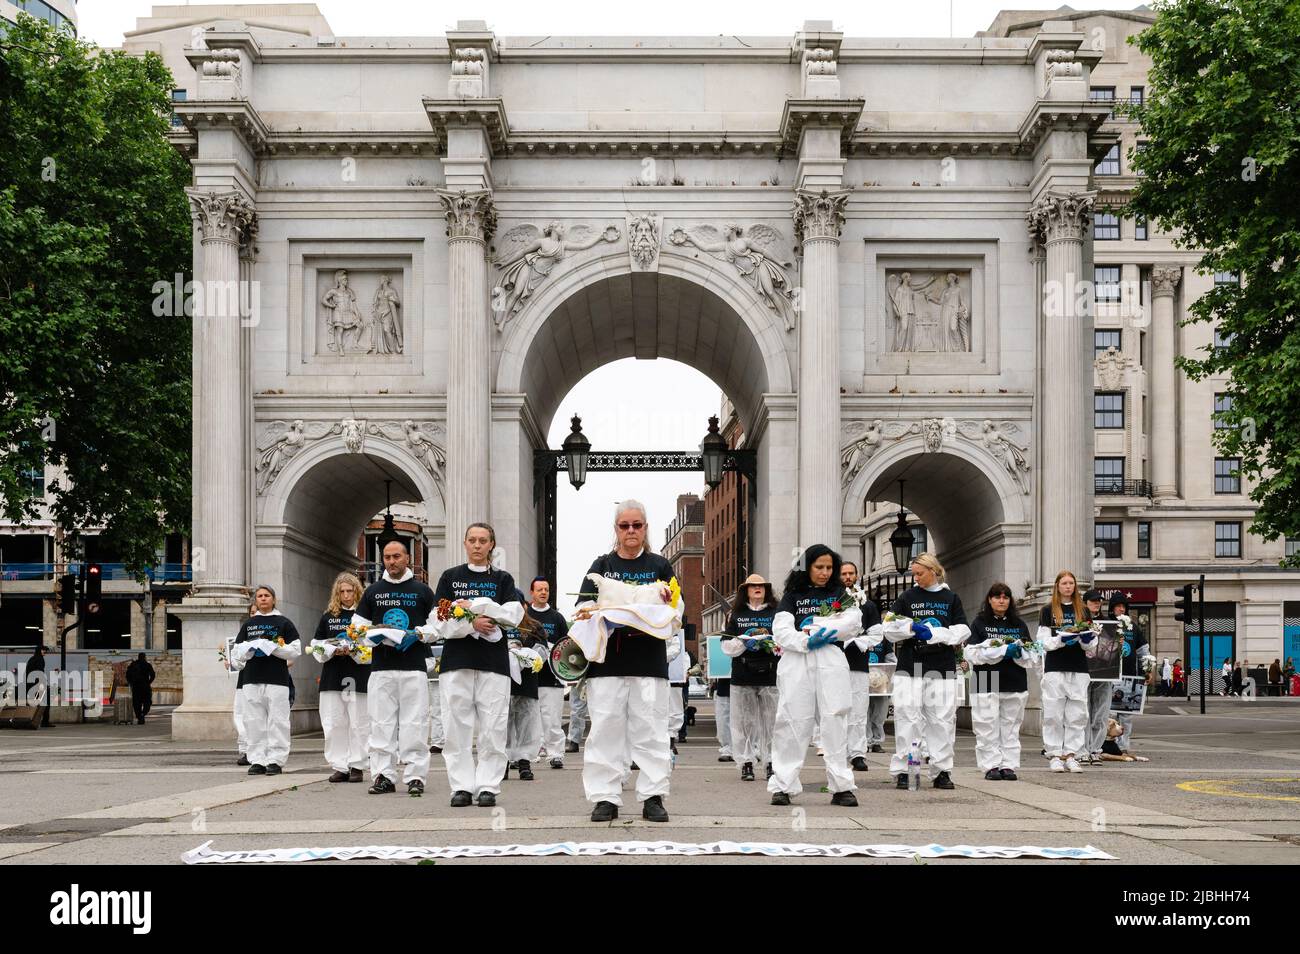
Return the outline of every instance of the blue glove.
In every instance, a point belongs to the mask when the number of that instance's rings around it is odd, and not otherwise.
[[[810,615],[799,624],[798,629],[802,630],[810,625],[814,617]]]
[[[745,638],[744,643],[745,649],[748,651],[756,651],[758,648],[758,640],[754,638]]]
[[[838,630],[823,628],[818,629],[814,634],[809,636],[808,645],[809,650],[820,648],[835,642],[835,637]]]
[[[1130,644],[1125,640],[1122,647],[1122,656],[1126,658],[1130,656],[1132,652]]]
[[[265,657],[268,655],[260,649],[256,648],[254,650],[254,657]]]
[[[743,638],[751,637],[755,634],[756,628],[752,627],[747,629],[741,634]]]
[[[914,637],[922,641],[929,641],[933,635],[931,628],[921,623],[913,622],[911,629]]]
[[[1019,658],[1022,654],[1022,648],[1020,642],[1011,642],[1006,647],[1004,658],[1008,660],[1013,660]]]
[[[397,647],[397,651],[405,652],[412,646],[419,641],[419,633],[413,631],[407,631],[404,637]]]
[[[1080,641],[1085,645],[1093,641],[1096,634],[1090,630],[1080,634]]]
[[[1073,634],[1069,634],[1061,637],[1062,644],[1066,646],[1073,645],[1077,642],[1077,636]]]

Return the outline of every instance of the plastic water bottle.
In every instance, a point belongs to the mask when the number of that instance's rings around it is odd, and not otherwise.
[[[920,773],[921,763],[919,749],[919,743],[916,741],[912,741],[908,757],[908,768],[909,790],[915,792],[919,791],[921,783]]]

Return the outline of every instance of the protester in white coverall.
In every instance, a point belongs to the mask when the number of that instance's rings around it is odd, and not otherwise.
[[[734,762],[730,717],[730,679],[724,678],[715,681],[714,688],[715,718],[715,732],[719,745],[718,762]]]
[[[931,553],[922,553],[913,559],[910,569],[915,583],[897,598],[890,609],[895,618],[882,624],[885,637],[893,643],[897,661],[892,694],[895,724],[895,751],[889,767],[898,788],[908,788],[908,759],[914,743],[923,743],[929,758],[928,768],[934,789],[952,789],[953,748],[955,740],[955,720],[958,695],[957,664],[962,645],[971,634],[960,598],[946,585],[944,568]]]
[[[426,662],[428,674],[430,706],[430,717],[429,750],[431,754],[441,754],[445,739],[445,731],[442,723],[439,663],[443,648],[440,644],[431,647],[431,656]]]
[[[776,677],[779,697],[772,748],[773,775],[767,782],[773,805],[786,805],[802,791],[800,773],[815,726],[820,718],[827,786],[833,794],[831,804],[849,807],[857,806],[854,777],[847,760],[847,736],[850,701],[849,665],[838,641],[854,638],[861,632],[861,611],[850,603],[839,580],[840,556],[828,547],[817,543],[806,550],[786,580],[783,596],[773,620],[774,641],[783,650]]]
[[[669,717],[668,726],[670,750],[674,755],[678,754],[676,743],[683,728],[685,715],[685,701],[683,697],[683,687],[687,685],[689,677],[690,656],[683,650],[683,633],[680,629],[667,646],[669,690]]]
[[[347,634],[355,608],[362,594],[361,581],[353,574],[345,572],[335,578],[326,612],[322,616],[310,645],[322,665],[319,681],[319,712],[325,740],[324,755],[333,772],[329,779],[330,783],[361,782],[368,762],[370,725],[368,706],[368,683],[370,668],[356,661],[350,648],[341,645],[351,642]]]
[[[741,781],[755,781],[755,763],[765,767],[767,779],[772,777],[771,744],[779,698],[777,686],[778,656],[763,644],[773,638],[773,627],[777,604],[771,585],[759,574],[751,574],[737,589],[720,645],[724,653],[733,659],[730,692],[731,737],[734,755],[741,761]]]
[[[1110,720],[1110,706],[1115,682],[1091,679],[1088,688],[1088,722],[1085,731],[1085,744],[1077,759],[1082,764],[1085,760],[1094,765],[1102,765],[1102,746],[1106,740],[1107,727]],[[1095,589],[1090,589],[1084,595],[1085,608],[1090,619],[1102,618],[1102,593]]]
[[[1036,639],[1046,650],[1042,683],[1042,737],[1051,772],[1082,772],[1075,756],[1085,752],[1088,715],[1089,674],[1087,656],[1090,647],[1095,647],[1095,640],[1089,631],[1073,634],[1061,630],[1087,621],[1087,614],[1073,573],[1063,569],[1056,576],[1050,602],[1041,611]]]
[[[290,752],[290,678],[288,663],[302,654],[301,640],[295,626],[275,608],[276,596],[269,586],[259,586],[254,593],[257,612],[242,623],[236,640],[232,664],[241,668],[238,686],[244,697],[242,719],[247,740],[247,757],[250,763],[249,774],[280,774]],[[265,639],[277,645],[268,653],[259,648],[248,654],[240,650],[240,644]]]
[[[562,722],[565,687],[557,678],[548,659],[538,676],[538,693],[542,722],[542,744],[552,769],[564,769],[563,760],[567,746]],[[537,647],[549,658],[555,645],[567,636],[567,623],[563,616],[549,604],[550,582],[544,577],[535,577],[530,584],[530,602],[526,609],[528,614],[540,628],[546,645]]]
[[[669,743],[668,647],[665,640],[631,626],[617,626],[607,634],[604,661],[589,663],[585,682],[591,727],[587,741],[583,772],[584,793],[594,805],[590,820],[603,823],[615,819],[622,804],[621,783],[630,762],[639,768],[635,795],[643,802],[642,818],[665,823],[669,817],[662,800],[668,794],[672,753]],[[669,562],[646,548],[647,520],[644,504],[629,499],[615,506],[615,550],[596,558],[587,573],[635,584],[669,583],[674,577]],[[591,618],[599,592],[587,574],[583,576],[576,609],[579,620]]]
[[[972,634],[964,649],[965,659],[973,668],[971,683],[971,719],[976,741],[976,760],[987,780],[1016,781],[1021,752],[1020,732],[1028,696],[1028,671],[1042,666],[1042,654],[1030,647],[1030,633],[1027,624],[1019,617],[1011,590],[1005,583],[996,582],[990,588],[979,613],[971,624]]]
[[[858,641],[844,643],[843,648],[850,664],[851,704],[848,727],[848,754],[853,771],[868,771],[865,755],[869,748],[869,734],[868,721],[871,701],[870,690],[870,651],[863,636]],[[856,586],[860,580],[856,563],[845,561],[841,567],[840,581],[847,589]],[[863,620],[863,631],[869,634],[878,621],[878,612],[873,604],[868,608],[864,608],[864,614],[870,612],[874,618]]]

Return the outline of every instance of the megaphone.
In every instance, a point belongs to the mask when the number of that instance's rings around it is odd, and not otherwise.
[[[558,681],[571,685],[577,683],[586,673],[589,663],[580,647],[572,637],[564,637],[552,647],[549,658],[551,668]]]

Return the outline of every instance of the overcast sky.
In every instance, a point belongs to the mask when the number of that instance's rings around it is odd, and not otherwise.
[[[541,3],[518,0],[477,0],[455,4],[432,4],[424,0],[318,0],[317,5],[338,36],[440,35],[461,19],[482,19],[501,36],[576,35],[704,35],[791,36],[806,19],[828,19],[847,35],[879,37],[967,37],[988,27],[1001,9],[1054,9],[1060,4],[986,0],[914,0],[903,3],[821,0],[806,5],[733,2],[729,0],[657,0],[653,3],[611,3],[606,0],[568,0],[562,3]],[[134,28],[137,16],[148,16],[152,4],[143,0],[80,0],[77,11],[81,36],[104,46],[120,46],[124,32]],[[1073,0],[1070,5],[1077,10],[1137,7],[1137,3]]]

